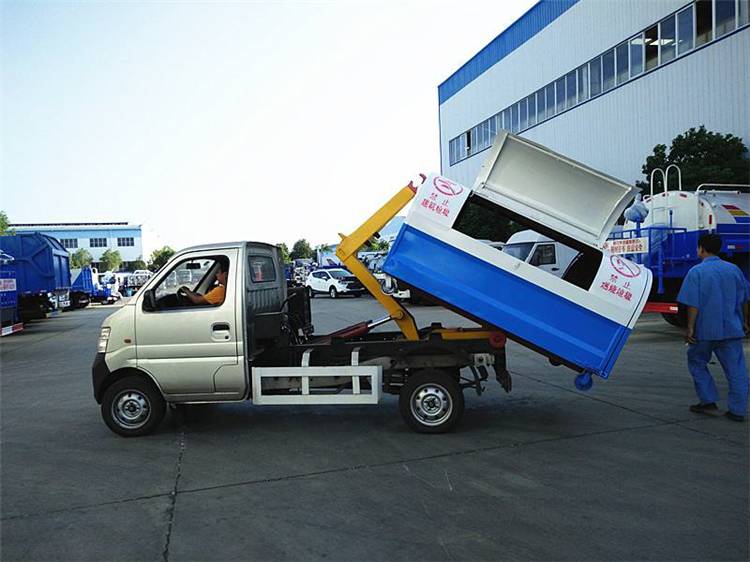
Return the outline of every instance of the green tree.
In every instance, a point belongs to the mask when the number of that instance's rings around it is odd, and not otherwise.
[[[101,267],[102,271],[117,271],[123,260],[118,250],[107,249],[102,255],[100,259]]]
[[[285,243],[280,243],[276,245],[280,251],[283,263],[288,263],[291,261],[290,257],[290,253],[288,247]]]
[[[131,263],[133,271],[138,270],[143,270],[147,269],[147,265],[145,261],[142,261],[144,260],[140,257]]]
[[[671,164],[676,164],[681,170],[683,189],[693,190],[703,183],[723,183],[746,184],[750,183],[750,160],[746,158],[747,148],[741,139],[731,134],[724,134],[708,131],[702,124],[699,128],[692,128],[674,138],[669,149],[663,144],[656,145],[641,169],[646,179],[635,184],[646,193],[650,193],[650,176],[653,169],[660,168],[664,170]],[[658,172],[655,176],[655,191],[664,190],[661,176]],[[678,184],[674,172],[670,170],[669,188],[676,189]]]
[[[90,265],[92,263],[93,259],[91,255],[85,248],[80,248],[71,255],[70,264],[71,268],[80,269]]]
[[[154,272],[158,271],[174,254],[175,250],[168,246],[163,247],[153,251],[148,262],[148,269]]]
[[[375,238],[374,237],[367,242],[367,248],[372,251],[388,251],[390,248],[390,243],[386,240]]]
[[[14,235],[15,231],[9,228],[10,221],[5,211],[0,211],[0,235]]]
[[[292,250],[290,253],[290,257],[292,260],[297,259],[313,258],[315,256],[315,252],[306,239],[300,239],[294,243]]]

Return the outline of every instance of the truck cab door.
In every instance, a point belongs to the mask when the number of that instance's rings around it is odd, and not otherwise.
[[[559,277],[562,275],[557,258],[556,244],[553,242],[548,243],[538,243],[533,250],[529,262],[530,264]]]
[[[237,248],[186,253],[158,275],[158,279],[139,295],[136,305],[137,366],[152,375],[166,396],[176,401],[230,399],[242,398],[246,389],[244,362],[241,356],[243,328],[239,323],[238,299],[241,292],[237,289],[242,279]],[[197,305],[178,295],[178,289],[183,286],[203,296],[213,288],[220,261],[229,261],[224,301],[215,305],[207,304]]]

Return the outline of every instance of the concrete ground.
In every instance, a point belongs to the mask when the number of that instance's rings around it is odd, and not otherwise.
[[[681,334],[657,317],[643,319],[631,337],[609,382],[597,380],[589,393],[575,391],[572,371],[551,366],[544,358],[511,343],[508,353],[515,389],[507,396],[493,380],[482,398],[468,391],[464,421],[449,435],[414,434],[400,421],[396,397],[387,396],[379,407],[253,407],[250,403],[194,407],[186,417],[172,413],[154,436],[123,440],[106,429],[92,395],[90,372],[99,325],[111,308],[93,307],[30,325],[26,332],[2,339],[1,560],[748,560],[749,425],[686,411],[695,398],[686,368]],[[373,299],[314,299],[313,308],[319,333],[383,314]],[[420,323],[457,318],[439,308],[414,308]],[[725,378],[715,369],[722,396],[726,396]]]

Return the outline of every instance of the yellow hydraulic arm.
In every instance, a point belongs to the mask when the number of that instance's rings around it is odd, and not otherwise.
[[[362,283],[368,290],[381,304],[396,323],[407,339],[412,340],[418,340],[419,336],[415,322],[412,316],[397,300],[383,292],[378,281],[367,269],[357,257],[358,251],[394,217],[415,196],[416,188],[412,183],[403,188],[349,236],[339,234],[342,240],[336,251],[336,255],[342,262]]]

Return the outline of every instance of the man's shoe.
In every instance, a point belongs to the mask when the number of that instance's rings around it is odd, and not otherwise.
[[[692,405],[689,408],[690,411],[696,413],[707,413],[718,409],[716,403],[708,403],[704,404],[700,403]]]
[[[733,421],[739,422],[743,422],[745,418],[741,415],[735,414],[730,411],[726,411],[724,415],[729,419]]]

